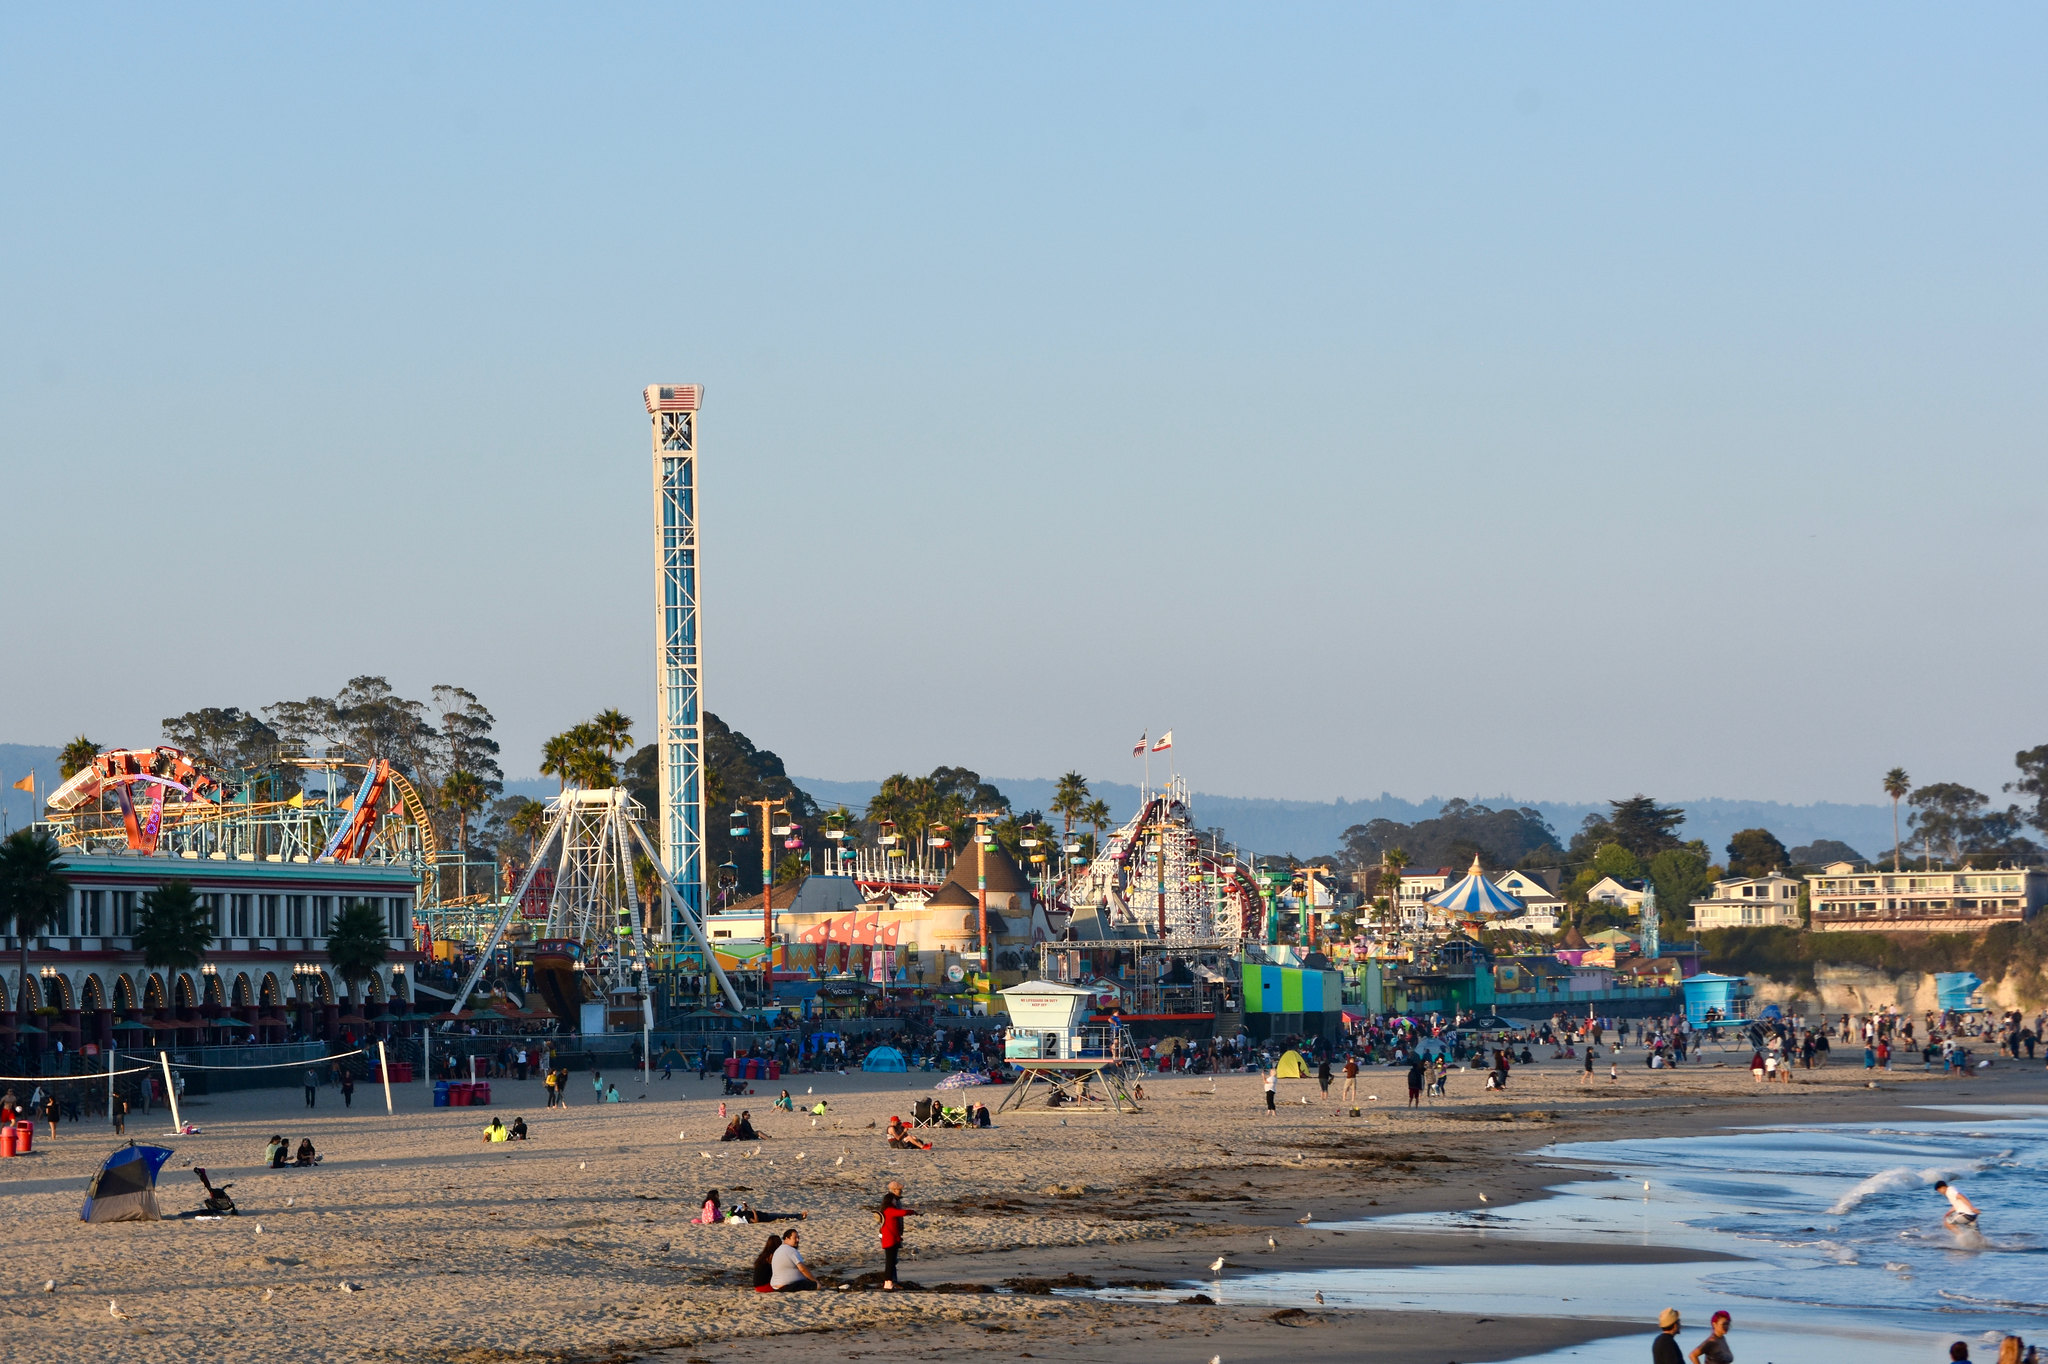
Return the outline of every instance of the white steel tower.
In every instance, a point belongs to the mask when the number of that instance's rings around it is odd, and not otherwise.
[[[698,604],[698,558],[696,464],[698,410],[703,390],[701,384],[648,385],[643,394],[651,428],[655,501],[658,709],[659,828],[662,859],[691,918],[701,915],[705,901],[704,830],[704,768]],[[666,940],[675,941],[680,927],[673,914],[658,932]]]

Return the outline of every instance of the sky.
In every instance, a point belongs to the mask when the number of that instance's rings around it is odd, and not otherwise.
[[[706,703],[802,774],[851,780],[956,763],[989,773],[1136,779],[1131,743],[1167,728],[1197,790],[1300,799],[1485,791],[1573,801],[1629,794],[1874,801],[1885,768],[1997,790],[2016,750],[2044,742],[2044,374],[2048,11],[2026,6],[609,6],[9,7],[0,32],[0,740],[145,745],[180,711],[334,693],[353,674],[468,686],[497,714],[508,776],[531,775],[542,738],[611,705],[653,720],[653,557],[646,383],[701,382]]]

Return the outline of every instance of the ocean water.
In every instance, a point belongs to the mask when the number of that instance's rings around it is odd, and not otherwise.
[[[1687,1323],[1680,1342],[1689,1352],[1717,1308],[1732,1312],[1734,1353],[1745,1364],[1854,1357],[1858,1364],[1917,1364],[1946,1359],[1949,1341],[1967,1339],[1977,1357],[1995,1358],[1997,1337],[2009,1333],[2048,1343],[2048,1106],[1903,1108],[1897,1122],[1760,1128],[1695,1137],[1559,1144],[1539,1153],[1561,1167],[1555,1198],[1499,1209],[1330,1224],[1356,1237],[1384,1228],[1449,1231],[1499,1242],[1506,1265],[1261,1273],[1253,1262],[1189,1284],[1223,1302],[1310,1306],[1319,1291],[1327,1307],[1415,1308],[1501,1318],[1506,1339],[1516,1315],[1587,1316],[1637,1324],[1629,1335],[1528,1359],[1603,1364],[1641,1361],[1659,1309],[1676,1305]],[[1515,1242],[1559,1240],[1612,1247],[1604,1263],[1564,1266],[1513,1264]],[[1962,1189],[1982,1211],[1979,1233],[1958,1234],[1941,1225],[1947,1204],[1931,1185],[1944,1177]],[[1645,1244],[1715,1252],[1743,1259],[1644,1263],[1630,1251]]]

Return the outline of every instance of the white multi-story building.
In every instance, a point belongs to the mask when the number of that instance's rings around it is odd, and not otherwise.
[[[2038,868],[2013,868],[1886,872],[1859,869],[1853,864],[1840,861],[1809,877],[1810,928],[1815,932],[1876,931],[1974,932],[1999,922],[2025,922],[2039,913],[2048,894],[2048,872]]]
[[[1495,885],[1520,900],[1528,911],[1521,919],[1511,921],[1510,926],[1545,934],[1555,934],[1565,909],[1565,902],[1556,892],[1557,871],[1551,870],[1533,873],[1517,869],[1508,871],[1496,879]]]
[[[1427,928],[1431,919],[1431,912],[1425,901],[1445,891],[1457,876],[1451,868],[1439,868],[1432,870],[1413,869],[1402,871],[1395,908],[1396,921],[1404,927],[1417,930]]]
[[[1693,928],[1698,931],[1737,927],[1798,926],[1799,880],[1778,872],[1762,877],[1732,877],[1716,881],[1708,898],[1691,902]]]
[[[1587,900],[1593,903],[1602,903],[1640,913],[1645,897],[1645,882],[1641,880],[1623,880],[1610,876],[1604,876],[1588,889]]]

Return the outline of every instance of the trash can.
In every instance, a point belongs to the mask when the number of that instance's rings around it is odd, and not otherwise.
[[[471,1100],[472,1085],[467,1082],[454,1082],[450,1088],[450,1097],[452,1106],[470,1106]]]
[[[471,1095],[471,1102],[473,1106],[489,1106],[491,1102],[490,1087],[489,1082],[478,1082],[470,1085]]]
[[[724,1074],[729,1079],[741,1078],[741,1060],[736,1057],[728,1057],[724,1063]]]
[[[34,1125],[32,1121],[18,1120],[15,1125],[17,1154],[25,1155],[31,1152],[33,1147]]]
[[[779,1061],[770,1060],[767,1067],[767,1078],[772,1081],[779,1080],[782,1076],[780,1065]]]
[[[0,1127],[0,1158],[10,1158],[16,1155],[16,1143],[14,1127],[10,1124],[4,1127]]]
[[[434,1107],[446,1107],[451,1105],[451,1082],[443,1080],[436,1082],[433,1103]]]

